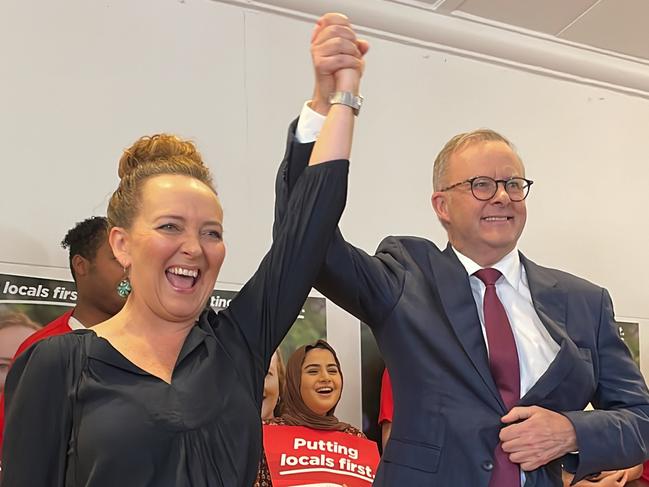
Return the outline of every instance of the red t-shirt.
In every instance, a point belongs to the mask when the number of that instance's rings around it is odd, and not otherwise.
[[[381,387],[380,400],[380,408],[378,422],[379,425],[386,421],[392,422],[394,407],[391,380],[387,368],[383,372]]]
[[[64,334],[72,331],[68,323],[74,309],[71,309],[42,328],[31,335],[20,345],[13,358],[14,359],[35,343],[45,338],[52,336]],[[4,427],[4,417],[5,413],[4,402],[4,394],[0,394],[0,454],[2,450],[2,442]]]
[[[643,464],[643,472],[641,478],[642,479],[646,481],[649,481],[649,461],[648,461]]]

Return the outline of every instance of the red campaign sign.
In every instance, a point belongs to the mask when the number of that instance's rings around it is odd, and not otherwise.
[[[338,487],[344,485],[348,487],[368,487],[372,484],[379,461],[377,445],[372,441],[342,432],[317,430],[300,426],[264,425],[264,448],[272,480],[274,487]]]

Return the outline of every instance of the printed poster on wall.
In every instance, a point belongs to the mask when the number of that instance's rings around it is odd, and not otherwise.
[[[300,426],[264,425],[264,449],[269,469],[274,487],[337,487],[341,486],[354,487],[368,487],[372,485],[379,461],[378,449],[375,442],[343,432],[317,430]]]
[[[639,327],[639,323],[635,322],[631,322],[624,320],[618,320],[616,322],[618,326],[618,333],[627,346],[636,364],[640,367],[640,350]]]
[[[61,269],[50,269],[30,266],[31,275],[0,271],[0,372],[0,392],[4,385],[4,376],[16,350],[25,338],[64,313],[74,306],[77,298],[76,288],[74,281],[52,277],[62,274]],[[293,326],[280,346],[284,357],[288,357],[298,347],[306,343],[312,343],[318,339],[326,337],[326,305],[324,297],[308,297],[296,321],[297,326]],[[238,291],[231,289],[221,289],[217,281],[217,289],[213,291],[209,305],[218,311],[226,307]]]

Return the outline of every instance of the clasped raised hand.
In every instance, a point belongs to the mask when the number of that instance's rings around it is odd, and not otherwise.
[[[311,39],[311,52],[315,75],[315,85],[311,108],[323,114],[327,113],[329,106],[328,99],[330,94],[335,91],[349,91],[357,94],[365,65],[364,56],[370,47],[367,41],[358,39],[347,17],[338,13],[327,13],[319,19],[314,28]]]

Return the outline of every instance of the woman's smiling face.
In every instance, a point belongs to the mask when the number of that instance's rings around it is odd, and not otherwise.
[[[204,308],[211,293],[225,256],[225,246],[223,240],[223,213],[217,197],[211,189],[203,183],[189,176],[173,175],[160,175],[148,179],[142,189],[140,208],[130,229],[122,230],[124,238],[114,251],[119,260],[128,267],[133,290],[129,300],[133,305],[144,306],[157,316],[167,321],[175,322],[195,320]]]
[[[336,406],[340,398],[342,389],[342,378],[334,356],[329,350],[320,348],[313,348],[306,353],[302,368],[300,388],[300,394],[305,405],[315,413],[324,416]]]

